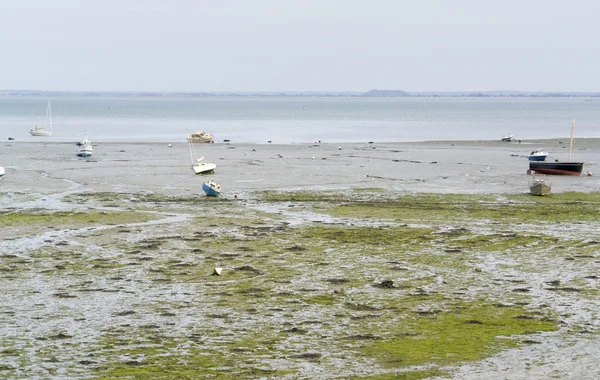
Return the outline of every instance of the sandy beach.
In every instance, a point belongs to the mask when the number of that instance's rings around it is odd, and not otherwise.
[[[195,154],[218,164],[214,174],[194,176],[187,143],[96,143],[91,158],[77,158],[74,144],[5,142],[0,145],[0,164],[7,172],[0,181],[2,294],[0,298],[0,378],[205,378],[217,376],[248,378],[392,378],[405,372],[413,378],[498,379],[597,379],[599,313],[598,298],[600,262],[597,201],[593,193],[599,191],[600,139],[579,139],[573,151],[573,161],[586,161],[582,177],[549,176],[554,198],[538,201],[529,196],[528,153],[538,148],[550,151],[550,159],[568,160],[568,141],[554,140],[502,143],[497,141],[339,144],[320,143],[299,145],[205,144],[194,146]],[[403,350],[407,340],[415,347],[447,333],[446,342],[469,341],[468,333],[486,335],[486,324],[506,326],[472,348],[447,346],[424,357]],[[200,187],[207,178],[221,183],[222,198],[206,198]],[[454,336],[446,330],[455,323],[446,319],[463,313],[465,318]],[[223,268],[222,276],[211,276],[215,267]],[[581,206],[574,211],[564,206],[570,202]]]

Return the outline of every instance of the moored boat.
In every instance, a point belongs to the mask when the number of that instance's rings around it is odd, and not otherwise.
[[[221,191],[221,186],[217,183],[213,181],[208,181],[204,183],[203,182],[202,188],[208,197],[209,196],[219,196]]]
[[[539,179],[535,178],[530,184],[530,191],[531,195],[542,196],[549,195],[551,192],[551,185],[546,183],[543,179]]]
[[[213,140],[213,134],[199,130],[197,131],[187,135],[187,139],[189,142],[198,143],[211,143]]]
[[[548,155],[548,153],[541,150],[533,150],[528,157],[529,161],[545,161],[545,160]]]
[[[511,142],[513,140],[513,136],[512,134],[509,134],[504,136],[501,138],[502,143],[503,142]]]
[[[192,168],[195,174],[201,174],[214,173],[215,167],[216,169],[216,165],[215,163],[207,162],[202,162],[203,157],[202,157],[192,164]]]
[[[216,168],[216,163],[212,162],[203,162],[204,157],[196,159],[194,151],[192,145],[192,141],[188,142],[189,146],[192,168],[195,174],[202,174],[213,173]]]
[[[559,162],[557,159],[555,162],[541,161],[529,161],[529,168],[528,172],[529,174],[533,172],[541,174],[558,175],[565,175],[578,176],[582,173],[584,162],[571,162],[571,157],[574,133],[574,118],[572,124],[570,141],[569,152],[569,158],[567,162]]]
[[[93,152],[93,147],[92,142],[88,139],[87,134],[86,134],[84,139],[76,144],[78,147],[78,151],[77,149],[76,155],[80,157],[88,157],[92,156]]]
[[[535,161],[530,161],[529,164],[530,171],[541,174],[558,175],[567,175],[578,176],[582,173],[584,162],[557,162]]]
[[[31,131],[29,133],[33,136],[51,136],[52,134],[52,125],[51,104],[50,99],[48,99],[48,103],[47,107],[46,118],[45,123],[43,128],[40,128],[40,127],[36,125],[34,129],[30,130]]]
[[[2,167],[0,167],[0,177],[2,177],[5,173],[5,169]]]

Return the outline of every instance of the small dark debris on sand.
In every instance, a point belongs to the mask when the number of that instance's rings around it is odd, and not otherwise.
[[[298,327],[293,327],[293,328],[285,330],[284,330],[281,332],[288,333],[292,333],[303,334],[307,333],[307,330],[296,328]]]
[[[462,322],[465,324],[473,324],[482,325],[483,323],[477,320],[469,320]]]
[[[381,282],[381,283],[373,285],[374,287],[381,288],[396,288],[393,281],[391,280],[385,280]]]
[[[359,335],[354,335],[342,338],[345,340],[378,340],[382,339],[381,337],[371,334],[357,334]]]
[[[299,252],[306,251],[307,249],[298,245],[296,245],[292,246],[285,249],[292,252]]]
[[[249,265],[245,265],[240,267],[235,268],[236,271],[243,271],[252,272],[258,274],[262,274],[262,271]]]
[[[293,354],[292,358],[305,359],[313,361],[319,361],[322,356],[322,354],[318,353],[302,353],[304,354],[294,355]]]
[[[137,314],[135,313],[137,312],[131,310],[120,312],[119,312],[114,315],[118,316],[127,316]]]
[[[333,284],[344,284],[349,282],[351,280],[340,278],[342,279],[330,279],[324,280],[327,282]]]

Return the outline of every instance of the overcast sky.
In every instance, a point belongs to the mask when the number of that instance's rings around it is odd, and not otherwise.
[[[0,0],[0,89],[111,91],[365,91],[372,89],[396,89],[410,91],[464,91],[483,90],[564,91],[600,91],[600,0],[240,0]]]

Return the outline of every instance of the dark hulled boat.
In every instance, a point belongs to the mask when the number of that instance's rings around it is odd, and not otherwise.
[[[530,171],[540,174],[559,175],[568,175],[579,176],[582,172],[584,164],[583,162],[558,162],[536,161],[530,161],[529,164]]]
[[[557,161],[553,162],[543,161],[529,161],[529,168],[528,173],[534,172],[539,174],[560,175],[566,175],[579,176],[582,172],[584,164],[583,162],[571,162],[571,156],[574,133],[574,119],[573,117],[571,132],[569,151],[569,158],[568,162],[559,162]]]

